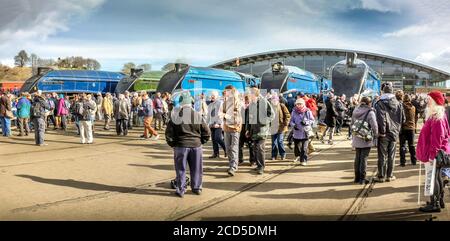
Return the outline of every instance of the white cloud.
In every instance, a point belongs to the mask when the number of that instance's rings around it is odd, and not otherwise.
[[[450,73],[450,47],[441,51],[433,52],[426,52],[422,53],[417,57],[416,57],[415,61],[429,65],[438,68],[449,71]]]
[[[361,0],[361,8],[363,9],[374,10],[382,12],[400,12],[403,5],[402,1],[376,0]]]
[[[73,20],[73,16],[81,16],[87,13],[91,10],[101,5],[105,0],[67,0],[63,1],[55,0],[38,1],[30,0],[18,0],[14,1],[6,0],[1,0],[0,20],[2,24],[0,27],[0,46],[10,43],[16,44],[32,40],[44,40],[49,36],[61,31],[68,31],[69,21]]]

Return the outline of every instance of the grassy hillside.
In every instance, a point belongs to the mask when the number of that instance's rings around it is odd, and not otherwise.
[[[4,82],[9,81],[7,82],[14,81],[24,81],[31,77],[32,73],[32,69],[30,67],[26,67],[20,68],[22,67],[17,67],[11,68],[6,66],[0,65],[0,82]]]

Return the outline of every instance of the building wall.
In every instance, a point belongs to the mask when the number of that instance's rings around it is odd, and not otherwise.
[[[431,86],[442,82],[443,84],[438,84],[445,86],[445,79],[439,76],[431,74],[419,69],[403,66],[400,64],[394,64],[377,60],[362,58],[358,58],[364,61],[381,76],[383,81],[391,81],[396,89],[402,89],[406,92],[415,92],[416,88]],[[325,77],[330,79],[330,68],[336,63],[345,59],[345,56],[328,56],[317,55],[315,56],[307,56],[285,57],[274,59],[258,61],[254,63],[246,64],[229,69],[256,75],[261,76],[263,72],[271,68],[272,63],[282,62],[286,65],[295,66]]]

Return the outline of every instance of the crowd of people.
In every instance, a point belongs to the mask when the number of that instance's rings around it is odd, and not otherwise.
[[[129,129],[140,126],[144,126],[144,132],[140,137],[144,139],[149,139],[156,140],[160,137],[156,130],[161,130],[166,125],[168,118],[169,105],[171,105],[170,94],[166,93],[163,94],[157,93],[152,100],[145,91],[140,93],[131,93],[127,92],[117,95],[106,92],[105,96],[99,93],[95,95],[83,93],[70,96],[56,93],[43,94],[40,90],[32,94],[24,92],[17,96],[9,92],[5,92],[1,93],[0,105],[0,124],[2,128],[2,135],[8,137],[12,135],[11,127],[15,125],[18,132],[17,136],[28,136],[33,129],[35,132],[35,141],[37,146],[46,146],[45,139],[45,132],[53,126],[53,130],[60,130],[66,132],[69,124],[72,123],[76,126],[77,133],[80,137],[80,143],[85,144],[92,144],[94,141],[95,121],[104,121],[103,130],[110,130],[111,121],[115,121],[117,135],[127,135]]]
[[[355,95],[348,99],[345,95],[336,96],[332,91],[318,96],[299,93],[295,96],[291,93],[286,96],[276,92],[262,93],[260,89],[253,87],[241,94],[234,86],[227,86],[220,95],[218,91],[213,91],[207,96],[203,93],[193,97],[186,90],[173,99],[170,93],[157,93],[151,98],[147,92],[102,95],[80,94],[70,97],[54,93],[45,95],[39,91],[33,94],[23,93],[18,97],[6,92],[0,97],[0,117],[3,136],[11,136],[11,122],[17,126],[18,136],[27,136],[34,128],[36,145],[45,146],[45,130],[53,125],[54,129],[66,131],[68,124],[74,123],[82,144],[90,144],[94,143],[95,121],[103,121],[103,130],[110,130],[111,121],[115,120],[116,134],[126,136],[133,127],[141,126],[144,130],[140,138],[156,140],[161,136],[157,133],[165,128],[166,143],[174,149],[174,162],[177,178],[172,182],[177,195],[183,197],[189,183],[194,193],[200,194],[202,190],[203,162],[203,153],[202,146],[211,138],[213,149],[212,159],[219,158],[222,150],[228,161],[228,176],[237,176],[239,166],[245,162],[244,153],[245,146],[249,149],[248,161],[257,174],[264,174],[265,164],[266,141],[271,140],[271,160],[285,160],[287,151],[284,145],[287,141],[289,149],[295,149],[293,162],[305,166],[308,162],[308,156],[315,151],[312,141],[315,137],[323,143],[333,144],[334,135],[342,135],[344,126],[348,126],[347,139],[351,141],[355,151],[354,168],[354,183],[365,184],[370,182],[366,175],[367,161],[372,148],[376,146],[378,159],[378,170],[375,182],[395,182],[394,170],[397,145],[399,141],[400,167],[406,166],[408,151],[410,163],[439,161],[439,182],[431,199],[421,210],[425,212],[434,212],[444,208],[443,197],[443,187],[447,183],[450,172],[445,165],[450,148],[448,144],[450,113],[449,108],[445,109],[446,99],[442,93],[434,91],[425,96],[404,94],[402,90],[395,93],[391,82],[382,85],[382,95],[373,98]],[[424,124],[416,146],[415,139],[419,117],[424,119]],[[190,168],[190,179],[186,177],[186,167]]]

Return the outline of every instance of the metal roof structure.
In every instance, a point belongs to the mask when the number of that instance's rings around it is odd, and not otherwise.
[[[359,59],[366,59],[378,61],[382,61],[384,63],[398,64],[407,67],[414,68],[420,71],[438,75],[445,79],[450,79],[450,73],[422,64],[401,58],[361,51],[353,50],[338,49],[316,48],[307,48],[303,49],[293,49],[273,51],[238,57],[240,65],[243,65],[256,62],[280,58],[286,57],[309,56],[346,56],[347,53],[357,53]],[[222,68],[224,69],[232,67],[236,67],[236,58],[231,59],[211,65],[210,67],[217,68]]]

